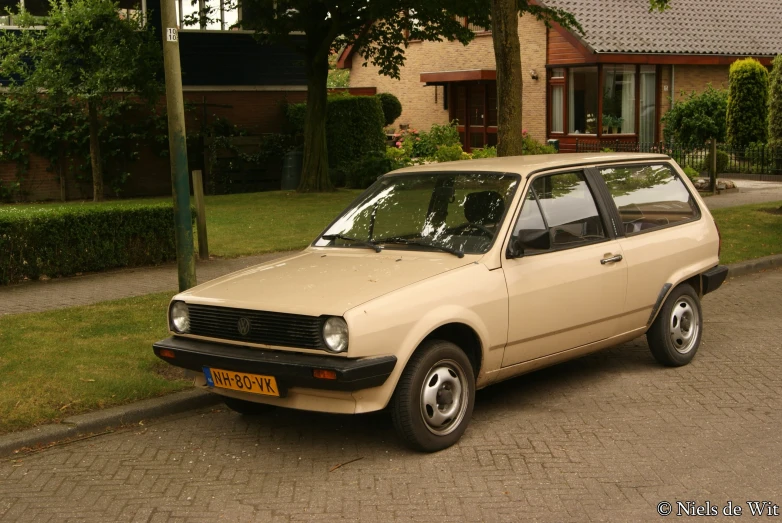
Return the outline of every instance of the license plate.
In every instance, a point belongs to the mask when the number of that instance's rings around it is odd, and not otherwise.
[[[203,370],[206,380],[208,386],[215,387],[257,394],[275,396],[280,396],[275,377],[271,376],[260,375],[203,367]]]

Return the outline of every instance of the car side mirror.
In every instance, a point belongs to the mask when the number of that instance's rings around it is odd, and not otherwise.
[[[518,258],[523,257],[525,249],[547,250],[551,248],[551,238],[548,230],[533,230],[529,231],[521,231],[519,236],[513,237],[508,247],[507,254],[507,258]]]

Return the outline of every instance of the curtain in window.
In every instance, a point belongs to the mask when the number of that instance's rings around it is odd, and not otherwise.
[[[622,92],[622,112],[621,116],[623,121],[621,128],[622,133],[635,133],[635,95],[636,91],[635,84],[635,66],[623,66],[621,78]]]
[[[656,112],[656,70],[655,66],[641,66],[640,77],[640,107],[639,140],[640,143],[650,143],[656,141],[655,134]]]
[[[559,133],[563,132],[563,121],[564,87],[560,85],[552,86],[551,91],[551,133]]]

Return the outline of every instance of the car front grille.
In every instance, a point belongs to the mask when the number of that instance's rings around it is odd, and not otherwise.
[[[314,349],[325,349],[321,336],[322,321],[319,317],[223,307],[188,304],[190,319],[190,334],[207,337],[261,344]]]

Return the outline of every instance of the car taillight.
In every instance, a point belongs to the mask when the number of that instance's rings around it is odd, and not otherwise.
[[[718,234],[718,257],[720,256],[721,252],[721,235],[720,230],[715,220],[714,223],[714,224]]]

